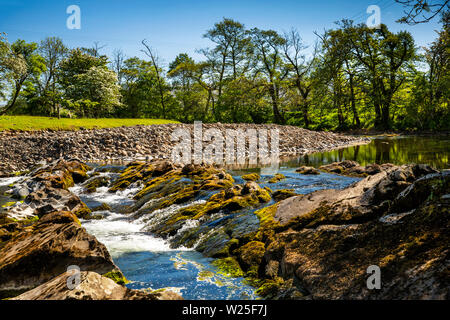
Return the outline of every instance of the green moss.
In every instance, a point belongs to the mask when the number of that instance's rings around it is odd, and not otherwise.
[[[10,201],[12,202],[8,202],[1,206],[3,208],[9,207],[15,204],[17,202],[15,201]]]
[[[269,238],[272,238],[275,232],[274,229],[281,225],[276,221],[275,221],[274,217],[278,209],[278,203],[274,204],[274,205],[260,209],[255,212],[260,221],[260,226],[254,240],[264,241]]]
[[[275,296],[279,291],[281,287],[283,284],[283,279],[279,278],[275,280],[265,280],[261,286],[256,290],[256,294],[266,298],[271,298]]]
[[[266,190],[265,189],[261,189],[256,192],[256,195],[261,203],[265,203],[269,202],[272,198],[270,193]]]
[[[282,180],[286,179],[286,178],[283,174],[278,173],[268,181],[270,182],[268,183],[274,184],[272,183],[276,183]]]
[[[214,277],[214,272],[206,270],[203,270],[198,273],[197,278],[198,281],[206,281]]]
[[[83,202],[81,206],[81,207],[74,212],[74,213],[76,216],[81,218],[88,217],[92,212]]]
[[[39,217],[37,216],[33,216],[31,217],[30,217],[26,219],[20,220],[19,222],[23,225],[29,225],[33,224],[39,220]]]
[[[94,178],[85,185],[86,190],[88,193],[92,193],[96,191],[98,187],[105,187],[108,185],[109,181],[110,180],[106,177],[103,176],[99,177]]]
[[[278,190],[273,193],[272,196],[275,200],[276,201],[281,201],[286,199],[297,195],[293,189],[280,189],[282,190]]]
[[[242,176],[241,178],[244,180],[249,181],[256,181],[260,180],[260,175],[256,173],[250,173],[252,174],[247,174]]]
[[[102,211],[110,211],[111,209],[111,208],[108,204],[104,203],[102,203],[102,204],[96,207],[92,208],[91,212]]]
[[[152,175],[154,168],[152,165],[141,162],[133,162],[125,169],[119,177],[113,184],[113,186],[108,190],[111,192],[115,192],[119,190],[123,190],[136,181],[141,180]]]
[[[175,182],[179,181],[182,177],[181,172],[177,170],[173,170],[168,172],[162,176],[150,179],[147,181],[143,189],[135,195],[134,199],[138,200],[149,194],[156,193],[152,198],[160,198],[168,195],[175,192],[179,191],[182,185],[176,185]]]
[[[224,275],[227,276],[235,278],[244,276],[244,274],[239,264],[234,257],[228,257],[226,258],[218,259],[212,262],[212,265],[216,267],[219,271],[219,273]]]
[[[221,250],[215,253],[212,257],[217,258],[230,256],[232,251],[239,246],[239,240],[237,239],[231,239]]]
[[[129,282],[121,272],[117,270],[113,270],[105,274],[103,274],[103,276],[111,279],[115,282],[120,285],[125,285]]]
[[[272,194],[273,192],[274,191],[270,188],[266,186],[265,185],[264,190],[267,190],[265,191],[269,192],[269,194]]]
[[[249,266],[258,266],[261,262],[265,252],[265,244],[259,241],[251,241],[238,249],[239,253],[240,260],[246,265]]]

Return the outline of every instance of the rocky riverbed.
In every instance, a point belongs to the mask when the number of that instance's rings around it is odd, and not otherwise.
[[[14,172],[29,170],[38,163],[49,163],[61,157],[68,159],[75,158],[85,161],[151,160],[164,159],[169,159],[175,142],[170,141],[171,134],[178,128],[185,128],[193,132],[193,125],[185,124],[166,124],[164,125],[140,126],[92,130],[64,131],[56,131],[0,132],[0,176],[6,176]],[[358,143],[367,143],[369,139],[324,132],[315,132],[292,126],[241,124],[203,124],[203,130],[214,128],[225,134],[226,129],[241,130],[256,129],[279,129],[279,148],[281,156],[292,156],[334,149]]]
[[[450,175],[448,170],[438,171],[426,165],[368,165],[363,167],[352,161],[334,163],[317,169],[303,167],[286,175],[279,173],[268,176],[255,173],[237,176],[221,168],[201,165],[178,166],[166,161],[133,162],[122,168],[107,166],[88,168],[83,162],[59,160],[38,169],[24,177],[14,178],[5,195],[17,198],[18,202],[5,204],[0,215],[0,292],[4,298],[17,295],[17,299],[71,298],[112,299],[172,299],[181,297],[168,290],[156,291],[134,290],[123,287],[127,281],[104,245],[82,227],[79,221],[101,221],[112,213],[132,222],[139,222],[145,232],[162,239],[173,248],[191,248],[213,259],[213,264],[224,276],[243,279],[256,288],[259,296],[271,299],[449,299],[449,261],[448,255],[449,231]],[[81,266],[81,283],[78,293],[66,288],[67,276],[64,272],[69,264]],[[367,268],[377,265],[381,272],[381,289],[369,290],[367,286]],[[280,188],[292,184],[293,179],[303,179],[308,176],[316,186],[313,192],[298,193],[298,189]],[[101,188],[112,195],[127,195],[128,201],[109,205],[98,199],[92,201]],[[329,189],[338,177],[335,173],[350,175],[343,189],[333,190]],[[202,280],[213,276],[210,271],[201,273]]]

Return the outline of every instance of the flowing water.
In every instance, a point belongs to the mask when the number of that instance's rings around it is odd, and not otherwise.
[[[151,225],[165,216],[182,207],[178,205],[155,211],[150,216],[143,216],[138,219],[130,219],[130,215],[121,214],[114,211],[125,205],[133,203],[132,196],[140,189],[131,187],[122,192],[109,193],[107,187],[99,187],[95,193],[89,194],[83,193],[83,186],[76,186],[70,189],[92,208],[102,203],[108,204],[112,210],[96,212],[106,217],[101,220],[90,220],[82,221],[83,226],[101,242],[107,247],[112,256],[114,261],[122,271],[127,279],[132,282],[126,286],[134,289],[153,288],[170,288],[182,294],[185,299],[242,299],[258,299],[254,288],[249,285],[241,278],[230,278],[220,273],[211,263],[213,259],[205,257],[193,249],[182,248],[171,249],[169,241],[158,238],[145,231]],[[295,168],[281,167],[276,171],[285,174],[286,179],[276,184],[269,184],[273,190],[282,189],[294,189],[297,193],[306,194],[320,189],[337,188],[344,188],[359,179],[344,177],[325,173],[317,176],[306,176],[295,173]],[[213,230],[220,227],[224,220],[236,217],[236,214],[223,216],[219,213],[207,226]],[[270,186],[267,182],[272,176],[273,172],[261,169],[262,180],[261,187]],[[259,222],[252,209],[241,215],[252,215],[256,227]],[[241,172],[232,172],[237,183],[244,183],[240,176]],[[202,199],[195,199],[195,201],[182,205],[186,206],[206,201]],[[179,233],[190,227],[188,222]],[[106,175],[116,175],[109,173],[100,173]],[[192,227],[197,225],[192,221]]]
[[[83,193],[83,186],[75,186],[71,190],[80,197],[91,208],[106,202],[112,210],[97,212],[106,218],[99,220],[82,221],[84,227],[108,248],[115,262],[130,282],[127,286],[134,289],[151,288],[170,288],[181,293],[185,299],[258,299],[254,288],[245,283],[243,278],[232,279],[223,275],[210,263],[214,260],[206,257],[194,250],[181,247],[174,249],[169,245],[169,241],[158,238],[146,231],[154,222],[182,206],[174,206],[153,212],[150,217],[144,216],[138,219],[129,219],[130,215],[120,214],[122,208],[133,203],[133,195],[139,190],[139,186],[132,186],[123,192],[109,193],[107,187],[98,188],[96,192],[91,194]],[[347,159],[359,161],[362,165],[375,162],[380,163],[389,162],[399,164],[414,162],[430,164],[438,168],[448,168],[448,160],[450,152],[450,140],[446,137],[377,137],[368,145],[356,146],[334,151],[308,155],[284,162],[277,168],[249,168],[230,170],[237,183],[244,183],[240,175],[254,171],[261,175],[260,187],[269,186],[272,190],[285,189],[293,189],[300,194],[307,194],[320,189],[339,189],[344,188],[360,179],[346,177],[325,173],[315,176],[300,175],[294,171],[301,165],[312,165],[316,167],[324,164]],[[259,222],[252,209],[237,214],[224,216],[218,213],[206,227],[212,229],[220,227],[225,219],[243,219],[247,222],[252,218],[255,224]],[[6,190],[8,185],[15,182],[18,178],[0,179],[0,195]],[[286,179],[273,185],[266,182],[277,172],[285,175]],[[197,221],[191,221],[182,228],[197,227]],[[109,175],[113,180],[117,173],[99,173],[103,175]],[[11,199],[3,196],[0,200],[0,205]],[[199,203],[205,201],[203,197],[193,200]],[[235,228],[239,229],[239,222]]]

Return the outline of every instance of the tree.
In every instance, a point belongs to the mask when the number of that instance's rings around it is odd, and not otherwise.
[[[276,31],[270,30],[262,30],[255,28],[250,31],[253,47],[254,45],[256,57],[261,63],[261,67],[257,70],[266,75],[268,84],[268,89],[272,104],[272,108],[274,117],[274,122],[280,124],[285,124],[285,120],[283,115],[280,111],[279,98],[281,83],[286,77],[287,75],[282,58],[282,49],[285,44],[286,40],[281,37]]]
[[[223,90],[224,80],[226,76],[227,66],[231,66],[233,75],[233,78],[236,78],[238,73],[237,69],[239,64],[242,59],[242,55],[245,49],[245,39],[244,41],[245,30],[244,26],[240,23],[231,19],[224,18],[221,22],[215,24],[213,28],[208,31],[203,35],[217,45],[215,48],[201,51],[206,55],[217,61],[216,65],[218,66],[218,99],[220,99]]]
[[[205,99],[205,89],[199,81],[198,71],[199,71],[198,65],[195,62],[189,55],[184,53],[185,54],[179,54],[169,66],[168,76],[172,81],[172,87],[176,97],[181,106],[179,119],[185,122],[191,122],[195,120],[200,120],[204,121],[207,116],[209,107],[209,101],[210,97],[208,95],[208,100]]]
[[[104,67],[93,66],[86,72],[74,76],[74,82],[67,89],[68,94],[73,100],[81,102],[82,109],[77,112],[82,116],[92,116],[96,118],[110,115],[113,111],[113,107],[120,105],[120,88],[117,82],[117,75],[112,71]],[[88,104],[84,102],[88,100]]]
[[[93,67],[102,67],[107,68],[108,60],[106,56],[96,57],[85,52],[79,48],[71,50],[67,57],[61,61],[58,71],[58,81],[65,90],[68,87],[73,84],[75,77],[79,75],[87,72]]]
[[[426,23],[430,21],[441,13],[449,12],[450,4],[450,0],[435,0],[437,1],[429,0],[394,0],[398,3],[402,4],[405,9],[404,14],[406,15],[396,22],[405,23],[410,25],[414,25],[422,23]]]
[[[23,40],[19,39],[11,45],[5,40],[2,41],[2,51],[4,51],[3,56],[0,61],[1,68],[5,78],[8,83],[11,83],[13,88],[12,97],[8,104],[0,111],[0,115],[3,115],[12,110],[14,107],[18,97],[25,82],[33,76],[38,77],[45,69],[44,59],[37,53],[38,43],[27,43]]]
[[[124,53],[121,49],[117,50],[114,50],[111,63],[111,67],[114,72],[116,72],[118,79],[118,83],[122,85],[123,74],[122,70],[124,66],[124,62],[126,57]]]
[[[57,72],[60,63],[68,52],[67,47],[63,44],[62,39],[55,37],[49,37],[41,41],[38,50],[40,54],[44,59],[45,66],[46,66],[45,70],[40,77],[34,79],[34,82],[37,88],[39,103],[45,105],[50,104],[53,112],[56,110],[59,119],[60,115],[60,100],[59,102],[60,93],[58,89],[57,76]]]
[[[120,116],[143,117],[151,117],[160,118],[162,115],[162,108],[160,102],[160,93],[157,78],[153,64],[149,61],[142,60],[136,57],[125,60],[122,68],[123,80],[121,92],[123,97],[123,101],[126,107],[127,108],[120,111]],[[169,87],[164,83],[164,88]]]
[[[323,46],[326,51],[326,55],[324,58],[325,64],[328,63],[331,68],[327,71],[332,71],[333,78],[337,83],[342,80],[347,82],[339,85],[345,88],[348,88],[348,97],[353,115],[353,125],[357,128],[361,128],[361,123],[356,104],[356,80],[359,74],[364,73],[361,69],[353,55],[351,43],[349,37],[352,35],[348,33],[348,28],[352,24],[348,21],[344,20],[341,25],[340,23],[341,28],[336,30],[329,30],[321,37]],[[344,126],[344,120],[340,104],[337,104],[340,123],[340,126]],[[341,95],[347,93],[338,88],[337,90]],[[337,96],[345,102],[346,101],[346,97]],[[340,76],[340,79],[335,78]]]
[[[375,126],[379,128],[390,129],[391,125],[390,110],[393,97],[407,78],[407,70],[411,63],[416,59],[416,55],[414,41],[410,33],[405,31],[401,31],[396,34],[389,31],[386,25],[381,25],[381,29],[371,29],[364,25],[354,26],[348,24],[346,31],[349,40],[352,46],[352,51],[355,57],[363,67],[367,73],[372,89],[371,95],[376,115],[375,120]]]
[[[290,32],[285,34],[284,37],[285,41],[283,46],[285,58],[293,71],[293,81],[302,99],[302,109],[304,124],[307,129],[310,123],[309,112],[309,96],[314,82],[311,76],[317,51],[315,48],[311,58],[308,60],[303,52],[307,47],[303,43],[298,31],[292,29]]]
[[[159,60],[156,54],[152,48],[147,44],[145,38],[142,42],[142,43],[146,50],[142,50],[147,56],[151,58],[151,61],[155,70],[158,85],[161,107],[162,105],[162,115],[164,119],[166,119],[166,115],[165,94],[165,89],[164,82],[163,78],[161,74],[162,73],[162,69],[160,65],[159,64]]]

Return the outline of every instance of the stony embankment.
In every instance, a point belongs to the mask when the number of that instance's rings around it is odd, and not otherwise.
[[[156,159],[169,159],[175,143],[170,141],[170,136],[176,128],[186,128],[193,132],[193,125],[183,124],[166,124],[162,125],[124,127],[105,129],[70,131],[0,132],[0,177],[19,171],[29,170],[35,165],[41,162],[51,162],[62,157],[66,159],[75,158],[85,161],[132,160],[138,159],[150,161]],[[291,126],[241,124],[203,124],[203,130],[214,128],[218,129],[225,135],[226,129],[269,129],[279,129],[280,152],[281,156],[291,156],[343,147],[356,143],[367,143],[368,139],[325,132],[315,132]]]
[[[81,183],[88,178],[87,173],[90,168],[78,161],[59,161],[38,169],[16,184],[9,194],[21,201],[5,206],[0,213],[0,298],[9,298],[22,294],[17,299],[166,299],[181,298],[177,295],[165,292],[154,293],[148,292],[137,292],[124,287],[126,280],[111,258],[107,248],[81,226],[79,218],[89,216],[92,212],[79,198],[67,189],[77,183]],[[82,271],[80,275],[80,285],[74,290],[69,290],[66,279],[69,275],[66,272],[69,266],[76,266]]]

